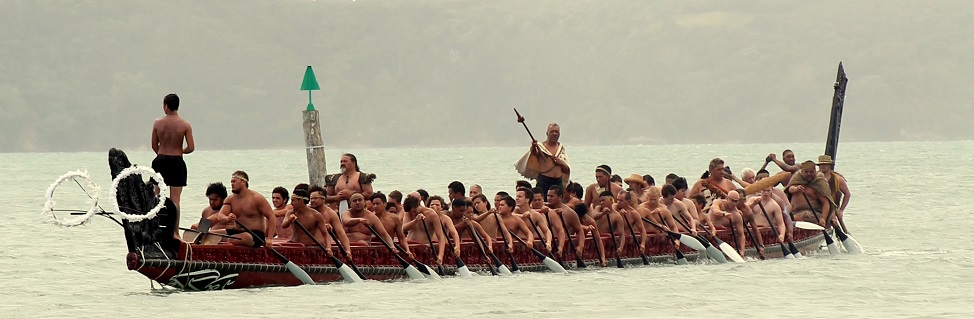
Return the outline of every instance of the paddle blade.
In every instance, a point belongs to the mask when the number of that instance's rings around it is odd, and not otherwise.
[[[285,265],[289,272],[290,272],[303,283],[309,285],[315,285],[315,283],[309,275],[302,269],[292,262],[288,261]]]
[[[789,241],[788,243],[789,249],[794,257],[799,259],[803,258],[802,254],[800,252],[794,244],[793,242]]]
[[[706,250],[706,252],[707,256],[716,261],[719,263],[727,263],[727,259],[725,257],[723,253],[722,253],[716,248],[712,246],[708,246]]]
[[[458,276],[463,278],[467,278],[472,277],[472,275],[467,266],[463,265],[464,266],[458,267],[457,272]]]
[[[789,254],[784,255],[784,259],[793,259],[796,257],[792,256],[789,252]]]
[[[838,247],[833,240],[830,234],[829,234],[823,230],[823,234],[825,238],[828,250],[831,256],[832,255],[836,255],[840,254],[840,251]]]
[[[542,263],[551,271],[557,273],[563,273],[567,272],[562,266],[555,261],[550,258],[546,257],[542,260]]]
[[[407,267],[405,267],[405,271],[408,277],[413,280],[425,279],[427,277],[417,269],[411,265],[407,265]]]
[[[350,283],[359,283],[363,281],[347,264],[343,264],[342,266],[338,268],[339,273],[341,274],[345,282]]]
[[[745,261],[739,254],[735,249],[725,242],[720,242],[719,245],[720,250],[729,258],[733,261],[737,263],[744,263]]]
[[[824,228],[817,224],[812,223],[803,221],[796,221],[795,223],[795,227],[798,228],[808,230],[819,231],[824,230]]]
[[[688,262],[682,252],[678,250],[675,250],[676,257],[677,259],[677,263],[680,265],[686,265],[689,263]]]
[[[846,233],[846,240],[841,241],[849,254],[862,254],[862,248],[860,244],[850,235]]]
[[[705,251],[706,249],[703,244],[702,244],[696,239],[691,236],[684,235],[680,235],[679,240],[682,244],[686,245],[691,248],[698,251]]]
[[[498,269],[499,273],[503,276],[509,276],[514,274],[504,265],[502,264],[498,266]]]
[[[430,279],[441,279],[441,278],[437,273],[437,272],[428,266],[424,264],[423,263],[424,268],[425,266],[428,273]]]

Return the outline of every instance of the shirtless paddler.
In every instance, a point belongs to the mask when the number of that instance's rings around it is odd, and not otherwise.
[[[259,193],[249,189],[249,176],[243,171],[237,171],[232,174],[230,182],[232,194],[225,200],[220,212],[209,217],[213,224],[222,223],[228,223],[228,228],[212,232],[229,235],[235,237],[228,241],[235,245],[241,246],[258,247],[262,246],[271,247],[276,228],[276,218],[267,199]],[[259,237],[255,239],[250,233],[239,226],[244,226]]]

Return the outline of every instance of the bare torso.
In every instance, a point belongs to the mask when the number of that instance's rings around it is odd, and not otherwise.
[[[153,123],[152,142],[153,150],[159,155],[181,156],[184,154],[192,152],[193,145],[192,138],[192,131],[190,123],[186,121],[176,114],[171,114],[158,119]],[[188,145],[187,149],[183,149],[183,141],[186,140]]]

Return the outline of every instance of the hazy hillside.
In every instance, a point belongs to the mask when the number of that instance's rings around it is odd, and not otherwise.
[[[315,104],[322,113],[325,144],[340,147],[517,145],[529,143],[510,108],[517,106],[539,137],[548,121],[562,123],[564,141],[573,144],[796,142],[824,141],[837,62],[844,61],[850,82],[842,135],[844,141],[971,139],[974,131],[967,121],[974,113],[969,92],[974,74],[974,1],[743,2],[535,1],[18,1],[0,0],[0,122],[0,152],[102,150],[112,146],[148,147],[151,121],[162,115],[161,100],[166,93],[177,92],[183,100],[182,115],[193,123],[200,149],[301,147],[301,112],[307,103],[307,92],[298,91],[305,67],[312,64],[323,90],[314,92]]]

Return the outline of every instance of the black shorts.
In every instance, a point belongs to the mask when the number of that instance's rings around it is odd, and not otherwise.
[[[152,169],[161,174],[164,179],[164,181],[168,186],[183,187],[187,185],[187,168],[182,156],[158,155],[152,162]]]
[[[547,193],[549,188],[554,185],[562,185],[562,178],[555,178],[544,175],[539,174],[537,180],[536,187],[541,188],[543,192],[543,197],[547,202]]]
[[[264,246],[266,235],[263,231],[257,230],[252,230],[253,233],[259,237],[253,239],[253,247],[257,248]],[[232,236],[236,234],[247,233],[247,230],[237,229],[226,229],[227,236]]]

